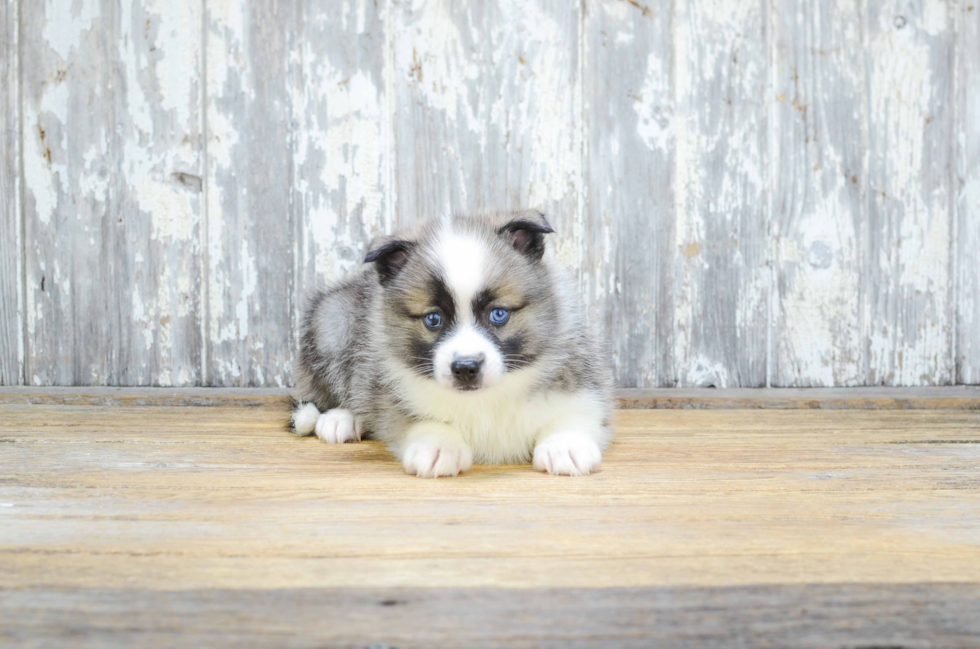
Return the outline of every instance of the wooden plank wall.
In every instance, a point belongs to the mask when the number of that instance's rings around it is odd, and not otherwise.
[[[552,242],[560,259],[577,269],[581,293],[610,335],[617,379],[623,387],[928,385],[980,383],[980,10],[971,0],[896,3],[873,0],[725,1],[561,0],[283,2],[275,0],[0,0],[2,114],[0,114],[0,384],[288,386],[298,316],[307,290],[355,268],[371,236],[446,210],[540,206],[560,232]]]
[[[201,0],[130,2],[80,0],[73,2],[20,2],[24,244],[21,251],[25,268],[24,371],[28,384],[191,384],[201,381],[201,268],[199,234],[202,221],[201,180],[204,165],[201,70]]]
[[[20,141],[19,134],[20,121],[19,82],[17,72],[19,68],[18,0],[0,0],[0,385],[16,385],[23,381],[23,353],[21,265],[21,218],[19,184]]]
[[[956,338],[956,356],[957,382],[969,384],[980,384],[980,127],[980,17],[980,2],[969,1],[962,9],[961,18],[957,24],[955,93],[956,103],[956,158],[954,208],[957,219],[954,223],[955,233],[954,238],[957,273],[955,277],[957,291],[955,299],[957,317]]]

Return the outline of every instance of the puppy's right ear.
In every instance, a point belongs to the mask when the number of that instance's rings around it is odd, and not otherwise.
[[[402,269],[408,261],[411,253],[415,246],[412,242],[387,236],[374,239],[364,260],[365,263],[374,263],[378,273],[380,281],[384,284],[394,278]]]
[[[537,210],[524,210],[517,212],[510,213],[510,220],[499,227],[497,231],[498,235],[507,239],[511,246],[534,262],[539,262],[545,253],[544,235],[554,232],[543,213]]]

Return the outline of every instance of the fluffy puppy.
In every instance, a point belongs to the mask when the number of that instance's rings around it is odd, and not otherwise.
[[[406,472],[422,477],[455,476],[476,463],[533,463],[534,469],[560,475],[587,475],[601,468],[601,453],[610,438],[610,372],[600,339],[586,326],[575,289],[546,251],[545,236],[553,231],[544,215],[536,210],[435,219],[414,230],[373,240],[362,270],[312,297],[302,319],[301,350],[295,374],[298,401],[291,420],[293,432],[335,443],[357,441],[368,435],[384,441],[403,463]]]

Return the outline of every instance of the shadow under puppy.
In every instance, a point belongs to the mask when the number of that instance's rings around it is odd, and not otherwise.
[[[299,401],[292,415],[293,432],[337,443],[356,441],[369,434],[387,443],[409,473],[424,477],[454,476],[477,463],[520,463],[532,460],[535,469],[561,475],[586,475],[601,468],[601,452],[610,439],[611,373],[599,338],[587,327],[575,287],[546,251],[545,236],[553,231],[543,214],[535,210],[435,219],[414,230],[373,240],[362,270],[312,297],[304,313],[295,383]]]

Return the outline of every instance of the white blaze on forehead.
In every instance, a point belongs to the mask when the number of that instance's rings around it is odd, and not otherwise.
[[[481,378],[481,387],[489,387],[500,381],[505,371],[503,357],[493,343],[475,327],[475,319],[472,309],[473,298],[485,287],[485,271],[487,251],[484,243],[477,238],[452,232],[447,229],[442,234],[435,248],[435,255],[443,273],[443,279],[455,302],[456,327],[449,337],[440,343],[434,356],[434,370],[436,382],[441,386],[449,388],[453,387],[452,362],[461,358],[481,359],[482,363]]]
[[[475,296],[484,286],[484,271],[486,251],[483,243],[474,238],[449,232],[442,235],[436,248],[438,261],[442,268],[446,285],[452,294],[455,302],[457,319],[462,323],[472,322],[472,301]]]

